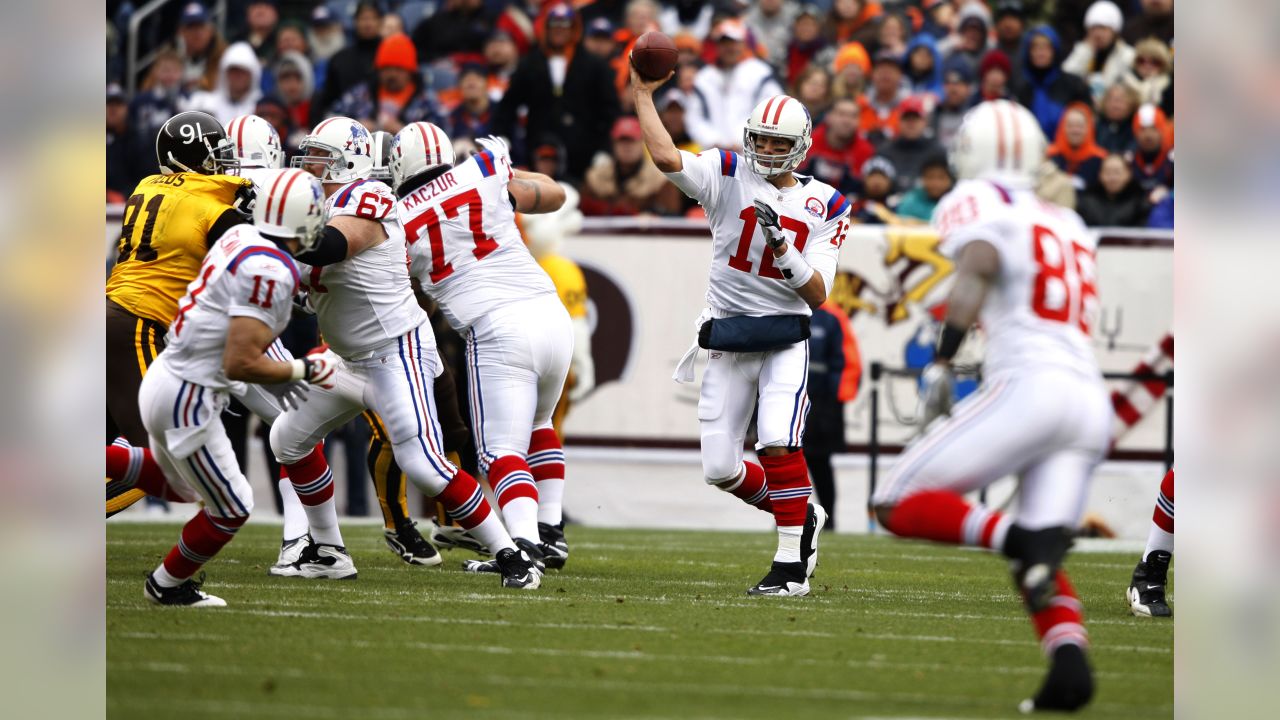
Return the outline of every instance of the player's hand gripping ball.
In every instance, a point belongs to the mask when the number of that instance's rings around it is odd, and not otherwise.
[[[674,43],[670,37],[658,31],[649,31],[640,36],[636,41],[630,55],[631,64],[643,80],[650,81],[663,80],[675,69],[678,59],[678,52]]]

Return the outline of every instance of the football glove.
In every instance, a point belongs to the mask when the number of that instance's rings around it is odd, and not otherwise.
[[[297,410],[306,399],[309,389],[309,384],[302,380],[273,384],[266,384],[261,387],[276,398],[285,410]]]
[[[292,380],[297,381],[301,380],[313,385],[318,385],[329,390],[334,387],[333,377],[337,369],[337,365],[330,359],[322,354],[313,352],[302,358],[293,360],[294,370]]]
[[[920,432],[925,432],[930,424],[941,415],[950,415],[953,400],[954,386],[953,372],[949,364],[930,363],[924,369],[921,375],[920,399],[918,412]]]
[[[254,207],[256,203],[256,191],[254,186],[251,182],[250,184],[237,188],[233,202],[233,207],[252,221]]]
[[[778,214],[767,204],[760,200],[756,200],[753,204],[757,223],[763,234],[768,245],[775,250],[786,242],[781,228]]]
[[[491,152],[496,156],[500,156],[508,154],[508,148],[506,143],[499,137],[495,135],[475,139],[477,145]]]

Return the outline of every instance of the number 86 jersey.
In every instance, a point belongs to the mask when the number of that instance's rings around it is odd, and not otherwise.
[[[932,223],[941,235],[940,250],[954,260],[971,241],[986,241],[996,248],[1000,259],[999,274],[987,297],[980,318],[987,342],[983,373],[989,377],[1041,367],[1065,368],[1093,378],[1100,372],[1091,345],[1091,332],[1099,310],[1095,258],[1097,239],[1075,212],[1041,200],[1029,189],[1014,189],[986,180],[967,180],[957,185],[936,207]]]

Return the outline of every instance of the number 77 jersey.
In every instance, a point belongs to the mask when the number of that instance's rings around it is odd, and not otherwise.
[[[508,155],[485,150],[426,182],[409,179],[399,190],[403,194],[396,206],[405,231],[410,273],[419,279],[424,290],[438,303],[452,327],[460,331],[491,311],[506,304],[557,293],[550,279],[531,256],[520,235],[507,185],[513,176]]]
[[[986,299],[980,318],[987,340],[984,374],[989,376],[1044,367],[1062,367],[1093,377],[1100,372],[1091,345],[1091,333],[1099,308],[1096,278],[1096,235],[1087,228],[1075,212],[1040,200],[1030,189],[1013,189],[985,180],[965,180],[941,200],[934,213],[933,224],[941,236],[940,251],[954,259],[972,241],[987,241],[997,250],[1000,260],[999,274]]]

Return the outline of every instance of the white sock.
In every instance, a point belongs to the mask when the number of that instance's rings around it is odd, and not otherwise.
[[[493,555],[506,548],[514,548],[514,544],[506,529],[503,525],[497,513],[491,512],[481,523],[467,531],[474,538],[487,547]]]
[[[318,505],[303,505],[312,538],[316,543],[330,545],[344,546],[337,519],[335,498],[331,497]]]
[[[532,498],[524,497],[518,497],[513,499],[501,508],[501,513],[506,526],[512,536],[526,539],[535,543],[539,543],[539,535],[537,526],[539,511],[539,503]]]
[[[153,577],[157,585],[167,588],[177,587],[189,578],[178,578],[169,573],[162,562],[153,573]]]
[[[1145,550],[1143,554],[1144,562],[1150,554],[1155,551],[1165,551],[1172,554],[1174,549],[1174,534],[1169,532],[1165,531],[1153,522],[1148,537]]]
[[[283,527],[283,541],[291,541],[307,533],[308,529],[307,514],[290,481],[286,477],[277,481],[282,500],[284,526]]]
[[[779,541],[774,561],[786,563],[800,562],[800,549],[803,526],[780,526],[777,528]]]
[[[535,481],[539,497],[537,517],[538,522],[557,525],[562,521],[563,511],[563,498],[565,486],[565,478],[552,478]]]

